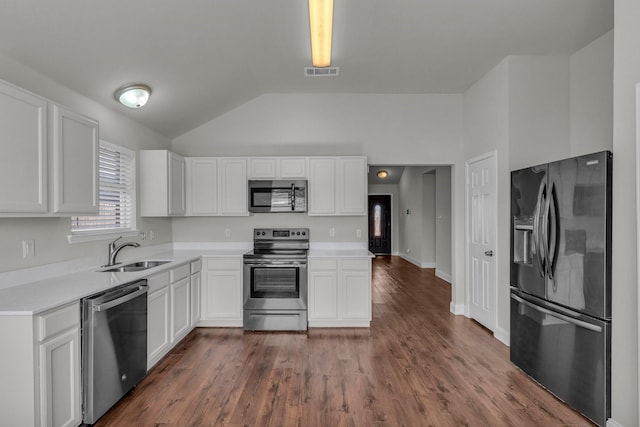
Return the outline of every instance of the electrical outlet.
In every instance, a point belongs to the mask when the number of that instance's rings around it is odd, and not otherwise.
[[[329,236],[331,237],[335,237],[335,228],[330,228],[329,231]]]
[[[225,237],[229,238],[230,236],[231,238],[231,230],[228,228],[226,228],[225,231]]]
[[[149,230],[148,236],[149,234],[149,240],[154,240],[155,236],[154,232],[152,231],[154,230]]]
[[[29,257],[35,257],[35,240],[31,239],[22,241],[23,259],[25,259]]]
[[[356,229],[356,236],[357,238],[361,238],[362,236],[362,230],[360,229]]]
[[[140,240],[144,241],[146,238],[147,237],[145,232],[142,232],[139,234]]]

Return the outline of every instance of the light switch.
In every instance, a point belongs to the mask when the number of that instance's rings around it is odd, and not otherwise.
[[[329,231],[329,236],[331,237],[335,237],[335,228],[330,228]]]
[[[228,228],[226,228],[225,231],[225,237],[227,237],[227,238],[231,236],[231,230]]]
[[[35,240],[31,239],[27,240],[23,240],[22,243],[23,255],[23,259],[30,257],[35,257]]]
[[[357,238],[361,238],[362,236],[362,230],[360,229],[356,229],[356,236]]]

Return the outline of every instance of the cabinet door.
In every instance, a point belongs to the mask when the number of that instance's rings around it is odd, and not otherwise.
[[[201,279],[201,273],[197,272],[191,276],[191,315],[191,327],[195,327],[200,319]]]
[[[189,332],[191,323],[191,318],[190,309],[191,305],[190,292],[190,282],[188,277],[170,285],[171,291],[171,313],[172,333],[171,342],[177,342]]]
[[[40,404],[40,425],[45,426],[65,426],[74,427],[80,424],[82,420],[80,390],[81,386],[80,349],[80,327],[76,327],[45,341],[40,344],[40,375],[41,381]]]
[[[303,157],[286,157],[280,159],[280,178],[290,178],[307,179],[307,159]]]
[[[242,289],[241,276],[239,272],[231,270],[227,271],[209,270],[207,274],[206,283],[206,301],[204,301],[205,315],[207,319],[223,319],[231,321],[238,321],[242,322]]]
[[[249,177],[252,179],[276,179],[278,176],[279,163],[278,160],[280,159],[273,157],[267,157],[265,158],[253,158],[249,159]]]
[[[147,367],[149,369],[167,352],[171,345],[170,324],[171,315],[170,314],[170,298],[169,287],[165,287],[148,295],[148,308]]]
[[[337,182],[336,188],[337,200],[337,213],[343,215],[367,215],[367,166],[365,158],[357,157],[359,158],[342,158],[338,159]]]
[[[186,211],[185,190],[185,162],[183,157],[173,152],[169,152],[168,165],[168,215],[184,215]]]
[[[41,98],[13,86],[0,82],[0,132],[2,136],[2,156],[0,156],[0,213],[47,213],[47,193],[47,101]]]
[[[331,215],[335,214],[335,158],[309,158],[308,206],[309,204],[308,215]]]
[[[342,274],[342,284],[343,298],[342,317],[346,319],[353,319],[370,320],[371,316],[371,302],[370,289],[371,285],[370,274],[368,271],[356,271],[344,270]]]
[[[221,158],[219,164],[220,202],[220,215],[239,216],[248,215],[247,182],[247,161],[243,158]]]
[[[308,298],[309,320],[338,320],[338,284],[336,270],[332,271],[314,271],[309,273],[309,291]]]
[[[81,214],[97,214],[99,206],[98,191],[99,184],[98,169],[98,155],[99,146],[98,123],[88,118],[68,110],[57,105],[53,105],[53,144],[52,148],[53,180],[53,212],[58,213]]]
[[[187,193],[187,215],[216,215],[218,212],[218,190],[217,159],[213,158],[187,158],[187,181],[186,185]]]

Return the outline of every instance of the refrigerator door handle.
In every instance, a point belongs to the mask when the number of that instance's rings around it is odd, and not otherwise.
[[[544,314],[551,315],[549,316],[555,317],[582,328],[590,330],[598,333],[602,332],[602,328],[599,326],[591,324],[587,322],[576,319],[568,316],[542,307],[532,303],[512,293],[511,297],[518,302]]]
[[[557,292],[557,282],[554,280],[556,263],[556,248],[558,236],[557,223],[557,199],[555,196],[555,185],[552,181],[549,193],[547,220],[550,224],[546,228],[550,234],[547,244],[547,267],[549,279],[553,281],[553,290]]]
[[[553,273],[551,272],[550,257],[549,224],[550,209],[553,196],[552,195],[553,184],[552,182],[546,196],[545,204],[542,215],[542,228],[541,233],[542,241],[541,246],[543,247],[545,263],[545,273],[549,278],[549,279],[553,280]],[[557,290],[555,282],[554,281],[553,286],[554,291]]]
[[[543,180],[540,185],[535,208],[534,210],[533,227],[533,231],[532,231],[536,253],[537,265],[538,271],[541,277],[545,277],[545,267],[544,260],[547,256],[540,253],[544,250],[540,240],[540,231],[541,209],[544,202],[544,195],[546,188],[546,184]]]

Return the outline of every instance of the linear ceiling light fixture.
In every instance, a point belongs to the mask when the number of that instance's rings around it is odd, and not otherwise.
[[[333,0],[309,0],[309,14],[312,56],[312,65],[315,67],[326,67],[330,66],[331,60],[332,29],[333,11]]]
[[[148,85],[139,83],[125,85],[117,89],[114,93],[114,98],[122,104],[130,108],[140,108],[146,104],[151,94],[151,89]]]

